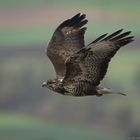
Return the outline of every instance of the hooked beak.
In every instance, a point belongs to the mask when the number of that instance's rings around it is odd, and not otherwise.
[[[47,82],[43,82],[42,85],[42,87],[46,87],[47,86]]]

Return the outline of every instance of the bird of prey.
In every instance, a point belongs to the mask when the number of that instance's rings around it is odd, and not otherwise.
[[[104,34],[99,37],[88,45],[85,47],[84,38],[84,34],[86,30],[84,26],[88,21],[85,14],[78,14],[60,24],[55,31],[50,42],[49,43],[46,52],[47,55],[53,64],[55,69],[56,75],[56,79],[50,80],[43,82],[42,86],[64,95],[77,96],[86,96],[93,95],[100,96],[104,94],[110,94],[115,93],[125,95],[125,94],[118,92],[114,91],[111,89],[100,86],[100,82],[104,77],[107,71],[109,63],[111,59],[121,47],[133,41],[133,36],[128,35],[132,32],[130,31],[122,33],[123,29],[117,31],[110,35]]]

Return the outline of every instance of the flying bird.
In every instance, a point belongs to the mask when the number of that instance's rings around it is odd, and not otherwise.
[[[53,64],[55,69],[56,74],[56,78],[54,79],[43,82],[42,86],[59,93],[64,95],[77,96],[87,96],[92,95],[101,96],[105,94],[110,94],[114,93],[124,95],[123,93],[114,91],[114,90],[100,86],[100,82],[104,77],[107,71],[109,63],[111,59],[116,53],[120,48],[133,41],[134,36],[128,36],[132,31],[124,32],[122,33],[123,29],[121,29],[113,33],[114,34],[107,35],[107,33],[102,35],[88,45],[85,45],[84,40],[84,35],[87,28],[83,26],[86,25],[88,21],[85,14],[78,14],[60,24],[56,29],[53,35],[51,40],[48,45],[46,52],[47,55]]]

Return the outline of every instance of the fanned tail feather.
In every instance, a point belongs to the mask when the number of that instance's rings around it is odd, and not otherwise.
[[[100,95],[109,94],[117,94],[125,96],[127,95],[124,93],[118,92],[108,88],[103,87],[99,87],[99,89],[97,89],[98,94],[97,95],[99,94],[100,97]]]

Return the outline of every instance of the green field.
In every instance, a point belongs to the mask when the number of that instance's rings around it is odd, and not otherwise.
[[[73,99],[70,97],[57,96],[51,95],[51,93],[46,92],[46,89],[41,89],[41,83],[44,78],[52,77],[54,73],[53,68],[48,59],[45,58],[45,53],[43,59],[37,56],[14,56],[9,59],[5,59],[1,64],[0,71],[1,71],[0,76],[3,80],[0,85],[1,93],[0,98],[2,102],[6,100],[5,105],[10,107],[15,104],[14,108],[21,106],[21,109],[19,108],[21,112],[29,108],[35,106],[33,110],[36,111],[42,110],[41,104],[44,103],[44,111],[50,107],[51,108],[50,112],[53,113],[52,118],[58,117],[60,112],[65,116],[67,112],[68,114],[73,116],[70,111],[76,112],[80,120],[84,115],[90,118],[92,110],[96,110],[96,106],[100,100],[100,105],[103,110],[103,120],[108,124],[102,124],[110,126],[111,120],[114,122],[117,120],[117,114],[124,108],[133,113],[131,117],[131,123],[135,122],[139,122],[140,114],[139,108],[140,104],[139,99],[139,78],[137,79],[135,78],[140,77],[139,70],[139,64],[140,56],[138,51],[130,51],[130,50],[126,52],[122,49],[114,58],[110,64],[109,69],[105,78],[106,86],[126,93],[127,94],[126,98],[119,95],[105,96],[101,97],[100,99],[95,97],[78,99]],[[98,132],[98,129],[92,130],[88,132],[84,127],[76,126],[72,126],[68,127],[64,125],[57,124],[49,122],[41,121],[37,119],[29,118],[21,115],[13,114],[11,111],[10,113],[0,112],[0,140],[26,140],[67,140],[90,140],[94,139],[99,140],[115,140],[120,139],[113,136],[102,132]],[[78,101],[82,106],[77,110],[75,107]],[[64,113],[61,108],[65,103],[65,108]],[[47,99],[44,95],[48,95],[53,98]],[[129,130],[123,130],[127,132]],[[108,101],[108,96],[110,101]],[[22,109],[24,105],[24,110]],[[80,116],[81,112],[83,114]],[[96,101],[95,103],[92,101]]]
[[[27,117],[20,115],[9,113],[0,113],[0,140],[94,140],[92,139],[101,140],[120,140],[120,138],[112,135],[113,134],[107,136],[107,134],[100,134],[100,132],[93,132],[92,134],[92,130],[86,130],[83,126],[82,128],[74,127],[68,127],[64,125],[48,123],[40,120],[31,118],[32,117]]]

